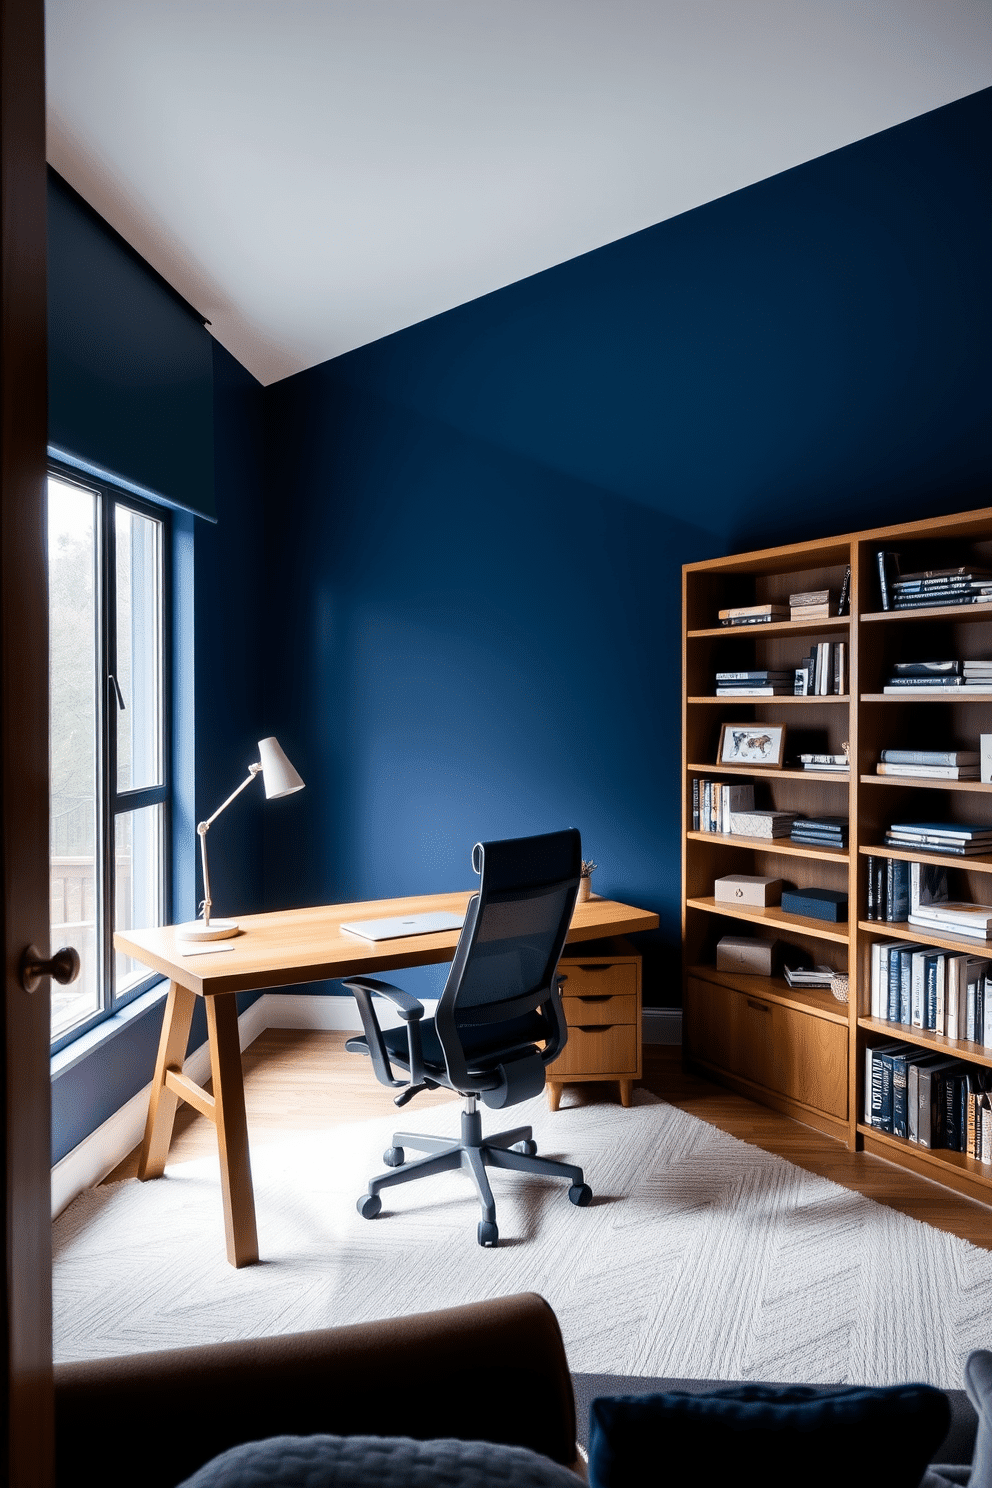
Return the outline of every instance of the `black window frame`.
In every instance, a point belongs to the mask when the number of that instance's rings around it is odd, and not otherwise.
[[[172,920],[173,821],[172,816],[172,744],[170,722],[173,697],[172,617],[172,525],[170,508],[145,499],[105,478],[91,476],[49,455],[46,474],[98,498],[96,573],[95,580],[99,595],[96,605],[97,644],[102,678],[98,701],[97,734],[97,783],[98,865],[97,878],[101,1006],[50,1040],[50,1053],[56,1054],[120,1012],[162,980],[162,974],[153,970],[118,994],[113,943],[115,913],[116,817],[152,805],[163,805],[162,888],[163,924]],[[157,786],[118,790],[116,583],[116,512],[120,506],[161,524],[162,623],[161,628],[162,728],[161,742],[162,780]]]

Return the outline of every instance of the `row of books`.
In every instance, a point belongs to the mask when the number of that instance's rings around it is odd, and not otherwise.
[[[728,834],[737,832],[732,820],[738,813],[754,811],[754,784],[694,779],[692,783],[692,812],[693,830],[697,831]]]
[[[740,671],[718,671],[715,675],[715,695],[720,696],[759,696],[792,695],[794,686],[794,674],[792,670],[780,669],[756,669]]]
[[[979,566],[967,564],[943,569],[926,570],[905,574],[901,573],[899,553],[880,549],[876,554],[882,610],[895,610],[992,602],[992,572]]]
[[[790,839],[793,843],[811,846],[828,846],[838,848],[847,848],[849,822],[847,817],[835,816],[823,816],[819,817],[797,817],[790,830]]]
[[[992,1096],[989,1089],[991,1072],[965,1063],[936,1051],[926,1051],[897,1041],[866,1049],[865,1084],[865,1121],[873,1127],[930,1148],[961,1152],[984,1163],[992,1163]]]
[[[974,660],[928,661],[907,661],[894,663],[890,675],[883,687],[883,694],[895,695],[914,690],[953,690],[964,695],[980,694],[992,692],[992,660]]]
[[[824,642],[815,644],[802,666],[795,668],[793,693],[799,696],[815,695],[822,696],[830,694],[843,695],[847,693],[847,647],[845,642]]]
[[[992,997],[988,958],[944,950],[923,944],[900,942],[876,942],[871,946],[869,1015],[880,1020],[928,1030],[952,1038],[992,1046]]]
[[[886,749],[881,751],[876,771],[879,775],[897,777],[927,779],[978,779],[980,772],[980,755],[977,751],[947,750],[939,751]]]

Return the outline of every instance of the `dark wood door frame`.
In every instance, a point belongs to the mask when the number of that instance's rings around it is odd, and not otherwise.
[[[1,868],[5,967],[0,1073],[5,1220],[3,1233],[4,1285],[0,1302],[4,1340],[3,1445],[10,1488],[50,1488],[53,1478],[50,1158],[49,979],[30,995],[21,986],[17,961],[29,943],[48,950],[48,629],[47,620],[45,462],[47,432],[44,0],[0,0],[0,501],[0,809],[3,823]]]

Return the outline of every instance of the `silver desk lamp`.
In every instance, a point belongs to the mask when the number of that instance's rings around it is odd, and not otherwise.
[[[221,939],[239,933],[238,921],[226,919],[211,919],[211,899],[206,840],[209,828],[242,791],[261,773],[267,799],[275,799],[294,793],[303,788],[305,783],[286,756],[275,737],[270,737],[259,741],[260,760],[250,765],[248,776],[207,820],[199,823],[196,829],[200,839],[204,891],[203,918],[176,926],[176,934],[181,940],[204,941]]]

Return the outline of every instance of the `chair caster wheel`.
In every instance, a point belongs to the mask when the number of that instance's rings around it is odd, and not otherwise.
[[[395,1168],[403,1165],[405,1158],[404,1149],[401,1147],[390,1146],[383,1154],[383,1160],[386,1165],[391,1168]]]
[[[496,1224],[483,1221],[479,1223],[477,1235],[479,1245],[485,1247],[495,1247],[498,1242],[498,1230]]]
[[[532,1157],[537,1154],[537,1144],[533,1140],[527,1139],[515,1144],[512,1149],[517,1152],[527,1156]]]
[[[376,1217],[381,1211],[381,1198],[376,1194],[365,1193],[359,1198],[356,1205],[358,1213],[364,1218],[370,1220]]]
[[[586,1183],[571,1186],[568,1195],[570,1201],[575,1205],[579,1207],[586,1207],[590,1204],[592,1197],[592,1190]]]

